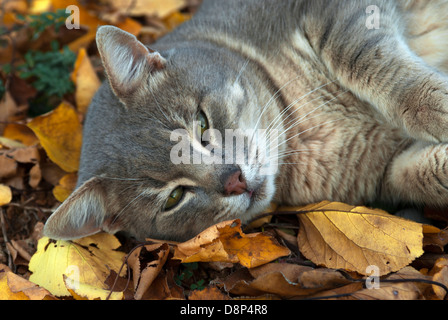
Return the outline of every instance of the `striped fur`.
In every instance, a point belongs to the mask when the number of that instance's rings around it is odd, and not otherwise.
[[[94,98],[86,121],[78,188],[47,222],[45,233],[55,238],[72,238],[103,230],[114,232],[121,230],[139,238],[149,237],[185,240],[218,221],[237,218],[247,221],[267,207],[271,201],[289,205],[300,205],[323,200],[341,201],[358,205],[377,200],[443,206],[448,205],[448,36],[448,0],[206,0],[194,18],[154,44],[147,53],[136,39],[112,27],[101,27],[98,36],[99,49],[109,78]],[[217,130],[267,128],[278,130],[279,171],[273,176],[262,176],[257,166],[228,164],[172,164],[169,157],[173,144],[169,137],[173,130],[184,128],[192,140],[198,109],[207,115],[211,127]],[[249,189],[258,191],[232,196],[225,196],[222,183],[236,170],[241,170]],[[175,209],[164,211],[163,206],[170,193],[180,184],[189,190]],[[369,6],[379,9],[379,28],[368,28]],[[259,151],[258,141],[247,135],[240,138],[253,142],[249,147]]]

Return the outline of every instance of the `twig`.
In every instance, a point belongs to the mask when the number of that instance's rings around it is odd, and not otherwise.
[[[6,229],[6,225],[4,215],[4,209],[2,208],[0,208],[0,221],[3,237],[5,244],[9,242],[7,235]],[[12,255],[7,245],[5,246],[8,254],[8,267],[12,270],[13,270],[12,259]]]

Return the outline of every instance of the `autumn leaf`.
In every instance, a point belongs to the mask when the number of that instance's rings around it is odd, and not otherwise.
[[[139,247],[131,253],[128,259],[129,265],[133,269],[134,291],[134,296],[136,300],[140,300],[145,292],[149,288],[160,272],[167,259],[169,252],[169,246],[165,243],[160,244],[146,245],[142,247]]]
[[[350,283],[339,271],[328,269],[316,269],[311,267],[286,263],[270,263],[259,267],[247,270],[239,270],[222,281],[218,281],[219,286],[222,286],[226,291],[235,295],[250,296],[257,296],[269,294],[284,298],[307,296],[332,288]]]
[[[9,123],[11,124],[6,125],[3,132],[3,137],[5,137],[19,142],[26,146],[32,146],[37,144],[38,140],[36,136],[30,128],[29,128],[25,125],[13,123]]]
[[[244,234],[241,229],[241,220],[234,220],[220,223],[209,228],[202,232],[193,239],[177,245],[175,249],[174,258],[179,259],[184,263],[195,262],[209,262],[214,261],[238,263],[246,267],[251,268],[262,265],[283,256],[290,254],[288,249],[280,245],[271,237],[260,233]]]
[[[46,289],[42,288],[31,282],[15,274],[8,269],[0,265],[0,300],[49,300],[56,299]]]
[[[33,256],[29,264],[29,268],[32,273],[29,280],[47,289],[54,295],[59,297],[64,296],[72,296],[65,284],[70,280],[72,284],[69,288],[73,290],[78,296],[93,297],[104,297],[99,292],[109,289],[104,283],[112,270],[118,273],[123,261],[124,253],[114,250],[121,245],[113,235],[101,233],[96,235],[72,241],[57,241],[44,237],[39,240],[37,251]],[[91,289],[93,287],[98,288],[103,290]]]
[[[84,116],[92,98],[100,86],[101,82],[95,72],[85,49],[81,48],[78,53],[77,59],[75,63],[74,70],[71,75],[71,79],[75,84],[76,89],[75,93],[75,97],[77,109]]]
[[[28,123],[28,127],[31,128],[38,138],[42,146],[51,160],[62,168],[65,172],[74,172],[78,170],[82,140],[82,127],[77,114],[73,107],[63,101],[56,109],[44,115],[36,117]]]
[[[299,247],[303,255],[315,263],[330,268],[355,271],[361,274],[367,274],[366,267],[373,265],[378,267],[381,275],[387,274],[401,269],[423,254],[422,242],[423,238],[422,225],[417,223],[394,216],[380,210],[375,210],[364,207],[356,207],[340,203],[324,201],[320,203],[292,209],[306,213],[298,215],[300,222],[300,228],[298,236]],[[290,211],[292,208],[282,208],[278,210]]]
[[[0,184],[0,206],[10,203],[10,202],[12,199],[12,193],[10,187],[2,184]]]
[[[71,193],[72,193],[76,186],[77,181],[77,177],[78,177],[76,173],[70,173],[65,175],[59,180],[59,181],[57,185],[55,186],[53,190],[53,194],[58,201],[62,202],[66,200]]]

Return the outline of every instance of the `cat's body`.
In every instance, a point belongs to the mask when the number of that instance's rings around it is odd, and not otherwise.
[[[275,0],[206,0],[201,9],[193,19],[150,47],[158,52],[148,51],[131,36],[112,27],[100,28],[97,42],[110,83],[105,83],[94,98],[86,121],[78,188],[48,221],[45,233],[56,238],[73,238],[104,230],[111,232],[123,230],[139,238],[147,237],[183,240],[220,221],[238,218],[246,221],[262,211],[273,201],[288,205],[300,205],[326,200],[363,204],[376,200],[448,206],[448,131],[448,55],[448,1],[440,0],[355,1]],[[193,124],[201,112],[207,117],[207,128],[220,130],[223,136],[226,129],[278,129],[278,172],[274,175],[262,175],[258,164],[173,164],[171,151],[177,142],[170,139],[173,131],[182,127],[189,134],[193,150],[205,147],[195,141]],[[182,194],[173,207],[166,206],[167,199],[181,186]],[[379,24],[370,29],[369,20],[374,18],[379,18]],[[251,148],[259,150],[257,139]]]

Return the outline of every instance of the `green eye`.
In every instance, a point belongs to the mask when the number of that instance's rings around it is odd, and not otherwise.
[[[204,132],[209,129],[209,124],[206,116],[204,112],[201,111],[198,115],[197,122],[198,120],[198,134],[199,138],[201,138]]]
[[[164,209],[167,210],[172,208],[178,204],[182,198],[182,197],[184,193],[184,188],[182,187],[177,187],[169,196]]]

